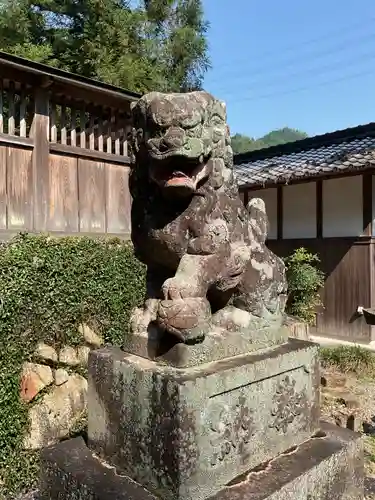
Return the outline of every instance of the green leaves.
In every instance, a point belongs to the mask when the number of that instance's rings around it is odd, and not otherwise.
[[[209,68],[208,49],[206,38],[207,27],[201,0],[144,0],[139,7],[130,6],[132,2],[117,0],[42,0],[36,3],[26,0],[0,0],[0,49],[27,58],[59,67],[66,70],[139,92],[146,92],[151,90],[168,91],[190,90],[201,86],[204,73]]]
[[[27,453],[22,450],[23,435],[27,427],[27,408],[19,399],[21,369],[23,362],[31,357],[37,343],[42,341],[55,347],[65,344],[73,345],[79,342],[78,325],[83,322],[96,325],[106,342],[121,346],[127,332],[129,316],[133,307],[143,302],[145,287],[145,267],[134,257],[131,245],[116,239],[99,239],[66,237],[55,239],[48,236],[21,235],[0,247],[0,467],[0,498],[12,498],[11,494],[31,486],[36,478],[38,460],[35,453]]]
[[[324,284],[324,275],[317,267],[319,260],[318,256],[309,252],[304,248],[299,248],[291,255],[285,259],[286,269],[286,273],[288,284],[288,290],[287,313],[303,320],[310,324],[315,323],[316,308],[321,305],[319,290]]]

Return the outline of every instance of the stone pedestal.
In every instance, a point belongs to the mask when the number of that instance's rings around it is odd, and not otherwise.
[[[320,374],[317,346],[310,342],[293,339],[288,342],[260,351],[234,356],[184,368],[180,368],[113,348],[105,348],[91,352],[89,362],[88,422],[88,448],[81,440],[73,440],[46,451],[41,487],[42,499],[98,499],[227,500],[240,498],[256,500],[284,500],[288,498],[309,500],[363,500],[363,465],[359,459],[362,445],[357,435],[319,423]],[[59,496],[53,493],[61,488]]]
[[[248,354],[184,369],[174,368],[112,348],[97,350],[91,355],[89,364],[88,427],[89,445],[97,454],[155,494],[166,500],[202,500],[217,492],[235,477],[282,452],[307,440],[319,428],[319,372],[317,347],[313,344],[293,341],[261,354]]]
[[[363,443],[359,436],[347,430],[321,422],[321,431],[317,436],[310,439],[295,449],[280,455],[273,460],[258,467],[236,478],[219,492],[207,500],[363,500]],[[76,438],[45,450],[42,461],[43,473],[41,484],[41,500],[163,500],[163,496],[157,497],[132,480],[128,476],[119,474],[115,470],[92,453],[81,438]]]

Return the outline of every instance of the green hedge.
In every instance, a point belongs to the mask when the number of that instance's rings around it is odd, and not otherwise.
[[[78,341],[77,328],[80,323],[94,321],[101,331],[105,342],[120,346],[126,333],[130,310],[142,301],[144,293],[145,268],[134,258],[131,246],[117,239],[105,240],[79,237],[53,238],[46,236],[21,235],[0,246],[0,484],[0,498],[12,498],[17,492],[30,488],[37,477],[38,463],[38,454],[22,452],[22,441],[27,422],[27,411],[19,396],[21,364],[29,358],[38,342],[43,341],[57,347],[64,343],[73,345]]]

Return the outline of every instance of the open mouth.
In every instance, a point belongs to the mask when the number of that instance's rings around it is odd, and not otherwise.
[[[151,166],[151,176],[156,183],[161,187],[166,190],[175,192],[176,195],[188,195],[193,193],[196,189],[198,184],[205,175],[206,163],[202,155],[199,159],[190,159],[183,157],[174,156],[161,161],[154,161]]]

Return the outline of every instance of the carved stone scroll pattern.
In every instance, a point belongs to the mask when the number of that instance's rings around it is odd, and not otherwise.
[[[225,404],[217,405],[212,414],[212,421],[210,426],[211,434],[210,443],[214,450],[211,461],[211,466],[216,466],[223,462],[228,457],[234,454],[244,457],[246,454],[246,448],[255,432],[254,420],[252,416],[252,412],[246,404],[246,399],[242,394],[234,406]]]
[[[272,417],[273,417],[269,425],[270,428],[275,428],[278,432],[282,431],[285,435],[287,431],[290,424],[291,425],[297,417],[305,415],[307,402],[306,394],[303,392],[298,392],[295,387],[297,381],[286,375],[278,385],[273,400],[273,407],[271,413]]]

